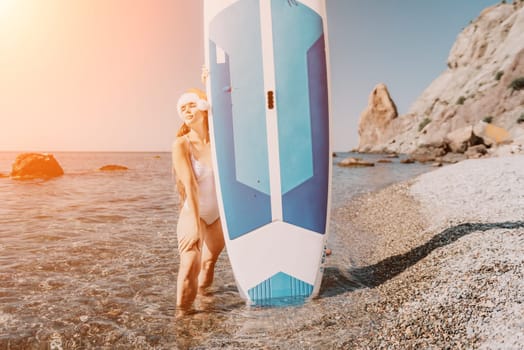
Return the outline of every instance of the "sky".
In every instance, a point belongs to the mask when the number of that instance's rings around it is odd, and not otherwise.
[[[204,62],[202,0],[0,0],[0,151],[169,151],[180,122],[176,110],[177,97],[189,87],[202,87],[200,80],[201,67]],[[385,83],[401,114],[406,113],[409,107],[422,92],[446,67],[448,53],[459,32],[485,8],[499,2],[490,0],[327,0],[331,74],[330,79],[333,150],[346,151],[358,145],[358,119],[367,104],[369,94],[377,83]]]

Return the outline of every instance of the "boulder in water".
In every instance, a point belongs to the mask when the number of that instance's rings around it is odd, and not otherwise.
[[[11,178],[18,180],[35,179],[35,178],[48,179],[60,176],[64,174],[64,171],[58,162],[52,154],[32,153],[25,153],[18,155],[12,166]]]
[[[99,170],[102,171],[123,171],[128,170],[128,168],[124,166],[111,164],[110,165],[106,165],[100,168]]]
[[[344,159],[338,163],[339,166],[348,167],[370,167],[375,165],[371,162],[367,162],[359,158],[355,158],[349,157],[345,159]]]

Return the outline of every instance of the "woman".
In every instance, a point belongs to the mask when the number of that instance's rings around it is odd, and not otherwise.
[[[198,293],[204,294],[206,289],[212,284],[215,264],[224,246],[224,240],[219,216],[212,165],[209,135],[208,114],[209,106],[203,92],[195,89],[183,94],[177,104],[177,110],[183,122],[173,146],[172,156],[174,172],[177,178],[177,186],[180,193],[182,205],[177,227],[178,247],[180,255],[180,264],[177,282],[177,308],[181,314],[190,309]]]

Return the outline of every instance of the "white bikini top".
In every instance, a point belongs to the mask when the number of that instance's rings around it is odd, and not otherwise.
[[[213,175],[213,169],[205,164],[205,163],[200,161],[194,157],[193,150],[193,146],[188,137],[186,135],[186,139],[189,144],[190,150],[190,157],[193,170],[198,182],[200,183],[205,178]]]
[[[191,154],[191,162],[193,170],[198,182],[201,183],[201,181],[208,177],[213,176],[213,169],[205,164],[194,157],[192,153]]]

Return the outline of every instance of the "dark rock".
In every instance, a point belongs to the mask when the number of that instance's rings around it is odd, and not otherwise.
[[[18,155],[12,166],[11,178],[18,180],[34,179],[37,178],[48,179],[60,176],[64,174],[64,171],[53,155],[49,154],[31,153],[25,153]]]
[[[405,164],[410,164],[415,163],[415,160],[411,158],[404,158],[406,159],[402,159],[400,162],[400,163]]]
[[[435,161],[438,157],[440,157],[444,155],[448,152],[447,145],[440,145],[438,146],[431,146],[421,147],[411,154],[410,153],[410,158],[417,161],[422,163],[431,162]]]
[[[480,144],[468,148],[466,152],[465,151],[465,156],[468,158],[479,158],[486,154],[487,154],[487,148],[484,144]]]
[[[360,167],[367,166],[365,167],[374,166],[374,163],[370,162],[363,161],[362,159],[349,157],[343,160],[338,163],[339,166],[352,167]]]
[[[378,163],[392,163],[392,160],[388,159],[381,159],[376,162]]]
[[[111,164],[110,165],[106,165],[100,168],[99,170],[102,171],[123,171],[128,170],[128,168],[124,166],[119,165],[115,165]]]
[[[468,126],[461,129],[455,130],[451,132],[446,136],[445,141],[448,145],[451,151],[455,153],[464,153],[467,149],[470,144],[470,141],[475,137],[473,131],[473,126]]]
[[[460,153],[456,153],[450,152],[443,156],[440,160],[445,163],[456,163],[462,161],[466,159],[466,157],[464,154]]]

